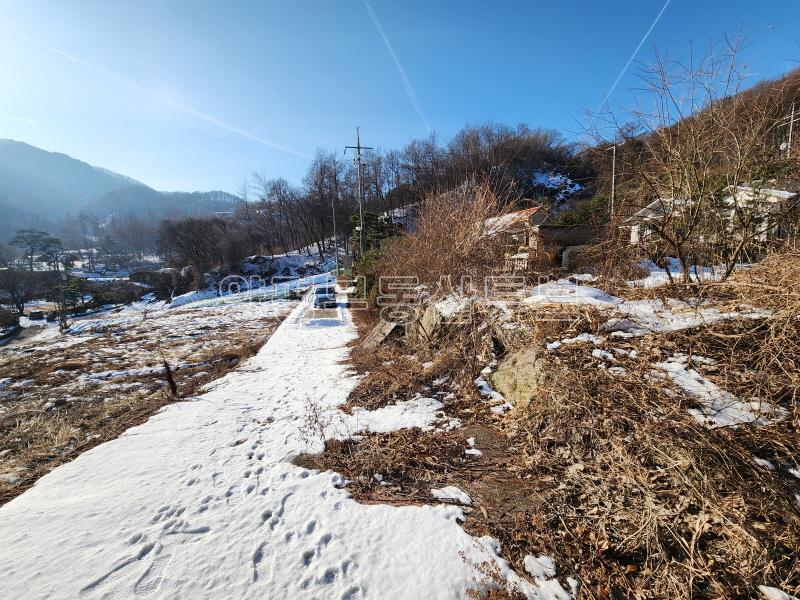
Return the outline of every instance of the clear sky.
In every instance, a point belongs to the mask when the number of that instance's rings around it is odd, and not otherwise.
[[[446,139],[467,123],[497,122],[554,127],[573,139],[580,131],[584,111],[598,107],[663,8],[663,13],[642,45],[636,60],[647,62],[654,49],[679,55],[686,52],[690,41],[699,46],[741,31],[752,41],[746,57],[754,76],[776,77],[800,63],[800,2],[793,0],[670,0],[627,0],[603,2],[596,0],[519,1],[353,0],[0,0],[0,136],[61,152],[132,177],[161,190],[223,190],[235,192],[243,177],[254,171],[299,182],[317,147],[338,151],[353,142],[355,125],[362,125],[362,143],[390,149],[432,131]],[[635,62],[608,99],[611,106],[621,102],[635,81]]]

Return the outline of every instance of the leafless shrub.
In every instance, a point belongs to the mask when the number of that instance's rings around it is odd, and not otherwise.
[[[496,272],[502,264],[502,243],[498,236],[489,235],[486,220],[499,215],[501,206],[489,184],[468,182],[455,190],[430,197],[425,203],[414,231],[391,243],[375,269],[375,275],[406,275],[418,277],[421,283],[430,285],[438,283],[441,277],[450,277],[453,282],[458,282],[461,276],[471,276],[477,278]]]
[[[632,247],[623,239],[615,238],[588,247],[570,256],[570,267],[573,272],[588,272],[595,275],[605,283],[615,286],[626,286],[627,281],[641,278],[648,275],[648,271],[641,266],[643,255],[638,248]]]

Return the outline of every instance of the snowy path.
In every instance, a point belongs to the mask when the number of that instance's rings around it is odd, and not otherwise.
[[[496,559],[489,541],[470,538],[457,523],[462,511],[454,506],[400,507],[362,505],[350,500],[338,474],[307,471],[288,462],[309,447],[304,438],[310,401],[331,411],[345,400],[355,381],[341,361],[347,357],[346,343],[356,335],[347,311],[340,311],[340,319],[305,321],[306,304],[298,306],[257,355],[193,400],[170,405],[148,422],[58,468],[0,510],[0,598],[225,598],[461,598],[477,574],[460,553],[474,564]]]

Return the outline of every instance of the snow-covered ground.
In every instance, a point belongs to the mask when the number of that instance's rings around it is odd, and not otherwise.
[[[683,281],[683,269],[679,261],[674,258],[668,258],[666,268],[659,267],[651,261],[646,260],[641,263],[641,267],[649,272],[648,276],[627,282],[631,287],[650,288],[663,286],[670,283],[670,275],[673,281]],[[725,272],[725,267],[721,265],[717,266],[703,266],[691,265],[688,270],[690,279],[696,282],[720,280]]]
[[[308,320],[306,301],[292,312],[257,355],[189,401],[168,405],[146,423],[52,471],[28,491],[0,508],[0,563],[3,567],[0,598],[461,598],[483,578],[477,566],[488,563],[501,576],[515,582],[529,597],[563,598],[569,595],[553,580],[532,584],[509,570],[494,540],[471,538],[459,525],[463,509],[454,505],[410,506],[361,505],[350,499],[343,479],[335,473],[309,471],[291,463],[299,453],[320,450],[332,416],[348,422],[352,435],[367,427],[378,432],[413,425],[435,426],[440,416],[430,402],[419,401],[400,410],[362,411],[356,420],[337,411],[357,381],[346,365],[347,345],[356,335],[347,310],[339,309],[338,318]]]

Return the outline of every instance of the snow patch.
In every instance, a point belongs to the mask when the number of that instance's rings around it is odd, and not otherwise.
[[[770,423],[774,419],[780,420],[786,417],[785,411],[777,407],[773,407],[765,402],[747,402],[720,388],[688,365],[689,358],[682,354],[677,354],[670,359],[656,364],[677,386],[699,401],[703,407],[699,409],[689,409],[690,414],[697,420],[710,428],[738,425],[747,423],[764,424]]]
[[[759,585],[759,590],[767,600],[798,600],[798,598],[787,593],[777,588],[763,585]]]
[[[460,502],[458,503],[469,506],[472,504],[472,500],[470,496],[455,486],[446,486],[442,488],[435,488],[431,489],[431,494],[436,498],[440,500]]]
[[[542,555],[538,556],[528,555],[524,559],[524,566],[526,571],[533,577],[537,579],[545,579],[554,577],[556,573],[556,569],[555,564],[552,558]]]

